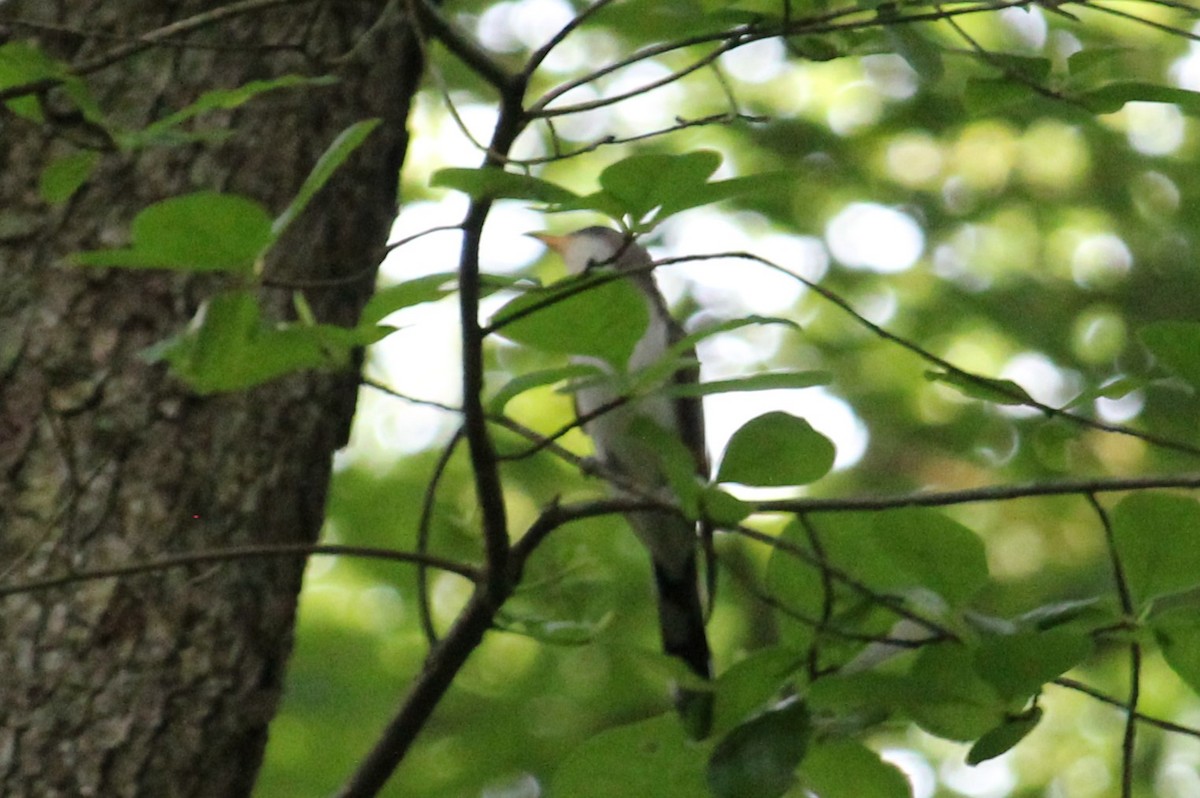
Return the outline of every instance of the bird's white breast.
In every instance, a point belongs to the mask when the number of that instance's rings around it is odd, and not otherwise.
[[[594,442],[597,456],[604,462],[625,472],[646,485],[662,484],[661,470],[652,456],[652,448],[648,451],[646,442],[639,439],[631,430],[634,421],[640,418],[649,419],[668,432],[677,434],[675,414],[670,399],[662,396],[649,396],[636,399],[585,423],[585,431]],[[659,361],[669,345],[669,328],[659,309],[647,298],[646,302],[649,318],[646,332],[636,345],[629,360],[628,371],[634,373]],[[585,416],[617,400],[618,394],[610,383],[580,389],[575,396],[579,415]],[[593,365],[607,372],[612,372],[611,366],[595,358],[579,357],[576,361]]]

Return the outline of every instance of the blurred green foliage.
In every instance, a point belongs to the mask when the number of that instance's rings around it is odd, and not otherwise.
[[[622,104],[558,118],[559,148],[584,154],[537,166],[534,175],[583,196],[599,190],[602,169],[633,153],[721,152],[731,176],[787,173],[720,206],[750,242],[774,235],[819,238],[831,254],[829,267],[812,278],[889,331],[968,372],[1014,383],[1043,403],[1198,446],[1195,337],[1200,308],[1194,253],[1200,214],[1195,94],[1200,61],[1188,9],[1148,2],[1096,7],[1042,4],[901,26],[887,15],[937,14],[933,3],[863,4],[852,14],[794,36],[761,59],[694,71],[622,115]],[[991,795],[1115,796],[1120,780],[1121,710],[1044,681],[1063,672],[1123,701],[1128,689],[1128,638],[1147,643],[1140,711],[1177,722],[1197,722],[1198,625],[1193,620],[1195,503],[1158,494],[1126,499],[1112,515],[1119,553],[1135,562],[1136,631],[1121,614],[1101,519],[1082,496],[1031,498],[871,516],[811,513],[807,526],[768,516],[751,523],[843,568],[877,591],[898,594],[966,639],[904,654],[883,670],[816,681],[823,717],[785,720],[808,747],[779,755],[821,794],[903,795],[894,770],[870,752],[883,750],[908,771],[920,795],[954,795],[954,786],[992,784]],[[659,653],[648,560],[620,519],[593,519],[558,530],[539,549],[502,622],[474,655],[385,792],[399,797],[579,795],[589,768],[656,743],[696,754],[668,731],[672,668]],[[783,332],[747,366],[823,371],[870,436],[861,460],[815,481],[805,496],[839,497],[1194,470],[1196,456],[996,402],[952,379],[929,379],[930,362],[880,337],[814,291],[805,290],[791,314],[802,328]],[[356,560],[310,566],[283,712],[275,722],[258,796],[329,795],[369,748],[427,653],[413,568]],[[825,612],[864,634],[885,635],[896,616],[842,584],[831,594],[817,572],[746,538],[720,535],[718,596],[710,626],[718,673],[718,728],[742,747],[779,736],[736,725],[789,687],[802,693],[821,668],[843,665],[864,649],[863,639],[829,640],[813,663],[814,630],[761,599],[766,589],[793,611]],[[583,24],[532,80],[528,101],[647,46],[712,32],[830,14],[831,2],[629,2],[612,3]],[[411,549],[440,444],[395,458],[372,441],[365,417],[329,500],[328,540]],[[413,143],[425,157],[409,164],[404,193],[410,203],[446,196],[427,182],[437,167],[477,165],[438,159],[435,138],[450,125],[448,103],[486,107],[495,94],[451,55],[436,47]],[[583,6],[523,0],[500,3],[451,2],[444,12],[514,69],[528,53],[538,20],[567,19]],[[604,486],[547,453],[503,463],[511,526],[520,531],[547,502],[601,495]],[[901,213],[920,234],[919,256],[910,267],[876,269],[833,241],[839,215],[855,204]],[[1198,741],[1141,725],[1135,762],[1136,795],[1185,796],[1200,792]],[[438,555],[479,562],[478,518],[467,461],[458,450],[436,492],[430,539]],[[510,398],[506,412],[543,433],[571,421],[570,399],[543,385]],[[488,351],[489,386],[562,362],[560,357],[503,344]],[[597,771],[596,784],[640,784],[647,768],[661,767],[660,796],[696,795],[697,783],[650,758],[621,775]],[[459,577],[430,573],[431,616],[443,632],[470,591]],[[589,148],[595,140],[649,133],[655,126],[733,112],[764,119],[695,126],[649,140]],[[622,86],[637,87],[704,55],[707,44],[647,58],[656,68]],[[721,759],[720,784],[779,784],[777,771],[742,774]],[[533,125],[523,153],[552,154],[550,128]],[[391,423],[404,424],[411,405],[395,398],[371,405]],[[569,99],[583,101],[617,91],[613,76]],[[684,296],[678,311],[704,314],[702,297]],[[973,772],[965,764],[1013,747],[1009,754]],[[501,452],[525,448],[518,437],[498,432]],[[597,126],[577,135],[569,124],[586,112]],[[575,431],[561,442],[583,454],[588,443]],[[989,650],[1012,665],[997,672]],[[522,275],[546,278],[539,263]]]

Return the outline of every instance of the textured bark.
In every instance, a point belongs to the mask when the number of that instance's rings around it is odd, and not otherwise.
[[[249,544],[315,541],[321,523],[332,453],[345,439],[356,396],[357,373],[305,374],[235,395],[197,397],[138,353],[186,325],[203,299],[229,284],[222,276],[189,277],[161,271],[83,270],[63,263],[70,252],[124,244],[135,212],[160,199],[203,189],[245,194],[280,212],[336,133],[359,118],[384,117],[384,123],[293,227],[268,267],[269,275],[298,280],[365,274],[365,279],[305,293],[321,321],[352,324],[367,294],[394,211],[407,108],[419,73],[419,53],[401,26],[380,29],[336,69],[331,59],[354,48],[385,6],[382,0],[293,1],[180,36],[193,46],[153,47],[86,77],[95,95],[117,122],[134,129],[186,105],[204,91],[287,74],[338,74],[336,86],[275,91],[235,111],[207,113],[193,127],[227,131],[228,138],[126,153],[107,151],[97,174],[67,206],[53,209],[38,198],[38,174],[45,164],[95,137],[71,119],[71,102],[54,90],[43,98],[55,121],[40,126],[0,109],[0,585],[195,550]],[[0,794],[7,796],[234,796],[248,794],[261,761],[268,721],[276,711],[304,562],[283,556],[173,569],[133,577],[93,581],[0,599]],[[82,63],[142,32],[219,6],[196,0],[12,0],[0,6],[0,37],[35,40],[53,56]],[[264,291],[268,306],[281,319],[292,301],[287,291]],[[18,23],[33,20],[65,28],[58,33]]]

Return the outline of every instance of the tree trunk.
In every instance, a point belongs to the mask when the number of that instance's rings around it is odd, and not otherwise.
[[[202,300],[230,284],[225,276],[186,276],[163,271],[87,270],[65,264],[68,253],[125,244],[134,213],[155,201],[203,189],[244,194],[280,212],[338,131],[365,117],[383,117],[383,123],[309,207],[275,251],[266,273],[284,282],[352,278],[305,294],[321,322],[352,324],[373,283],[374,269],[394,215],[398,175],[406,144],[405,117],[420,71],[419,52],[400,20],[370,30],[385,2],[231,3],[258,8],[179,33],[84,77],[113,124],[133,130],[187,105],[205,91],[286,75],[337,74],[334,85],[274,90],[233,111],[209,111],[189,125],[225,135],[125,152],[108,147],[93,178],[65,205],[51,208],[38,195],[39,172],[49,162],[100,139],[73,115],[74,102],[59,88],[41,95],[48,121],[41,125],[0,109],[0,585],[12,585],[199,550],[254,544],[314,542],[321,525],[332,452],[344,443],[355,402],[358,373],[308,373],[237,394],[199,397],[138,354],[188,324]],[[239,796],[249,792],[260,764],[269,722],[277,706],[305,559],[281,556],[194,565],[13,594],[0,599],[0,794],[7,796]],[[0,41],[32,40],[54,57],[78,65],[130,44],[142,33],[218,8],[205,0],[12,0],[0,6]],[[290,291],[264,289],[265,305],[282,319],[291,305]]]

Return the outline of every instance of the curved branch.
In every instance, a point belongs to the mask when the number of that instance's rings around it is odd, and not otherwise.
[[[674,257],[654,262],[653,267],[685,262],[727,258],[743,259],[758,263],[802,284],[852,317],[854,321],[877,337],[895,344],[924,360],[963,380],[1004,396],[1014,403],[1035,409],[1049,417],[1062,419],[1076,425],[1108,433],[1127,435],[1161,448],[1200,457],[1200,447],[1167,438],[1121,425],[1096,421],[1036,400],[1029,396],[1009,389],[1000,383],[965,370],[923,348],[919,345],[871,321],[861,314],[845,299],[836,293],[769,260],[746,252],[731,252]]]
[[[571,521],[598,515],[620,512],[631,504],[610,500],[566,506],[553,504],[545,510],[513,547],[508,572],[498,575],[489,572],[484,576],[491,584],[479,584],[467,604],[446,635],[428,654],[420,673],[410,686],[400,709],[348,781],[337,794],[338,798],[369,798],[378,794],[405,755],[472,652],[478,647],[500,608],[518,582],[524,564],[535,548],[553,530]]]
[[[409,7],[417,13],[415,15],[420,24],[428,28],[421,33],[429,33],[440,42],[466,65],[487,82],[503,94],[511,91],[515,85],[521,82],[519,77],[508,72],[483,49],[467,35],[458,29],[428,0],[408,0]]]

